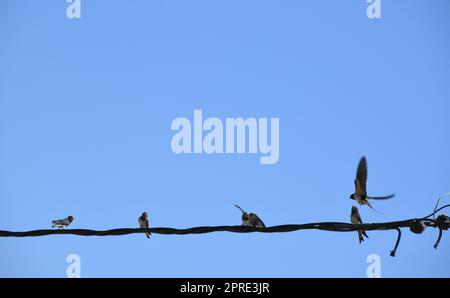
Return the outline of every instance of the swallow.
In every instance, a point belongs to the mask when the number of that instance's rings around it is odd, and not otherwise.
[[[254,227],[265,228],[266,227],[262,220],[255,214],[253,213],[249,213],[245,212],[242,208],[237,205],[235,205],[242,213],[242,226],[250,226]]]
[[[138,218],[138,222],[141,229],[142,228],[149,229],[148,215],[147,212],[143,212],[141,216]],[[147,238],[150,238],[151,233],[148,230],[145,234]]]
[[[69,216],[66,218],[57,220],[53,220],[52,223],[52,228],[64,229],[65,228],[70,225],[74,218],[73,216]]]
[[[363,223],[357,207],[356,206],[352,206],[351,213],[351,222],[354,224],[361,224]],[[369,238],[365,231],[366,230],[358,230],[359,243],[362,243],[360,242],[364,241],[363,235],[368,238]]]
[[[389,199],[395,196],[395,193],[387,196],[375,197],[367,196],[366,186],[367,180],[367,165],[366,158],[363,156],[360,161],[357,169],[356,178],[354,181],[355,189],[355,193],[351,194],[350,199],[357,201],[361,205],[366,205],[372,209],[375,210],[372,206],[368,200],[384,200]]]

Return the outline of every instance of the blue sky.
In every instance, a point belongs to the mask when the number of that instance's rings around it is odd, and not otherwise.
[[[395,199],[373,204],[383,215],[360,207],[364,222],[380,222],[423,216],[431,212],[438,196],[450,191],[450,116],[450,2],[445,0],[382,1],[382,19],[375,20],[366,18],[366,1],[228,0],[151,1],[83,0],[80,20],[66,18],[66,1],[1,0],[0,11],[0,230],[25,230],[49,228],[51,219],[74,215],[73,228],[105,229],[137,226],[137,218],[145,209],[150,215],[150,225],[182,228],[201,225],[240,225],[240,214],[234,203],[261,216],[267,225],[324,221],[349,221],[354,174],[361,155],[367,156],[369,170],[368,191],[376,196],[396,192]],[[437,251],[432,248],[438,233],[432,229],[419,236],[405,230],[396,258],[388,256],[396,241],[396,232],[369,232],[370,239],[359,245],[356,233],[305,231],[282,234],[244,234],[224,233],[178,236],[155,235],[149,240],[139,234],[117,237],[81,237],[73,235],[0,239],[0,277],[66,277],[66,256],[73,253],[80,255],[82,277],[366,277],[368,254],[380,254],[382,277],[449,277],[450,243],[446,233]],[[176,155],[170,150],[171,122],[176,117],[192,118],[194,109],[202,109],[205,117],[278,117],[280,121],[280,159],[276,165],[260,165],[258,155]]]

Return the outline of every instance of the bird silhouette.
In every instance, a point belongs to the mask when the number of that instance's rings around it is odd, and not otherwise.
[[[141,216],[138,219],[138,221],[140,228],[150,229],[149,228],[148,214],[147,212],[143,212]],[[148,230],[145,234],[147,238],[150,238],[151,233]]]
[[[367,195],[366,187],[368,174],[367,167],[367,162],[365,157],[363,156],[360,161],[357,169],[356,178],[354,181],[355,188],[355,192],[350,195],[350,199],[357,201],[361,205],[366,205],[372,209],[375,210],[372,206],[368,200],[383,200],[390,199],[396,195],[392,194],[387,196],[380,196],[376,197]]]
[[[352,206],[351,211],[351,216],[350,216],[352,224],[361,224],[363,223],[357,207],[356,206]],[[363,235],[368,238],[369,238],[365,231],[366,230],[358,230],[359,243],[362,243],[360,242],[364,241]]]
[[[68,216],[67,218],[55,220],[52,221],[52,228],[64,229],[65,228],[71,224],[73,222],[74,218],[73,216]]]
[[[249,213],[245,212],[242,208],[237,205],[235,205],[242,213],[242,226],[248,226],[264,228],[266,227],[262,220],[254,213]]]

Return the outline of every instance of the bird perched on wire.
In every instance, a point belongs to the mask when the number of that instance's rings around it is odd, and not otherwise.
[[[138,218],[138,222],[141,229],[142,228],[149,229],[148,214],[147,212],[143,212],[141,216]],[[150,238],[151,233],[148,230],[145,234],[147,238]]]
[[[253,213],[249,213],[245,212],[242,208],[237,205],[235,205],[242,213],[242,226],[248,226],[264,228],[266,227],[262,220],[255,214]]]
[[[384,200],[389,199],[395,196],[395,193],[387,196],[373,197],[367,195],[366,186],[368,173],[367,175],[367,162],[365,157],[363,156],[360,161],[357,169],[356,178],[354,181],[355,189],[355,193],[351,194],[350,199],[357,201],[361,205],[366,205],[372,209],[375,210],[372,206],[368,200]]]
[[[52,228],[64,229],[65,228],[71,224],[73,222],[74,218],[73,216],[68,216],[67,218],[55,220],[52,221]]]
[[[351,211],[351,216],[350,216],[352,224],[361,224],[363,223],[357,207],[356,206],[352,206]],[[365,231],[366,230],[358,230],[359,243],[362,243],[360,242],[364,241],[363,235],[368,238],[369,238]]]

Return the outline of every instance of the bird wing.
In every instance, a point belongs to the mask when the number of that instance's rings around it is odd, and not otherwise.
[[[149,226],[148,220],[147,220],[140,218],[138,220],[140,228],[147,228],[148,230]]]
[[[392,194],[387,196],[373,197],[367,197],[367,199],[376,200],[384,200],[393,198],[395,195],[396,194]]]
[[[362,224],[363,223],[360,215],[359,212],[356,212],[356,218],[358,221],[358,223]]]
[[[57,219],[59,220],[54,220],[53,219],[52,224],[57,225],[68,225],[69,223],[70,222],[66,219]]]
[[[363,224],[363,222],[359,213],[358,211],[357,216],[357,218],[360,224]],[[365,236],[366,238],[370,238],[369,237],[366,232],[365,230],[361,230],[361,234]]]
[[[366,188],[367,178],[367,165],[366,158],[362,157],[358,165],[356,176],[356,179],[354,180],[355,186],[355,194],[361,195],[363,196],[367,196]]]
[[[256,214],[252,213],[250,213],[251,223],[257,226],[257,227],[264,228],[266,227],[264,223]]]
[[[350,219],[351,217],[351,222],[354,224],[361,224],[362,222],[360,215],[358,211],[357,211],[353,213],[352,212]]]
[[[244,215],[245,212],[240,206],[236,205],[234,206],[237,207],[240,211],[241,209],[241,211]]]

